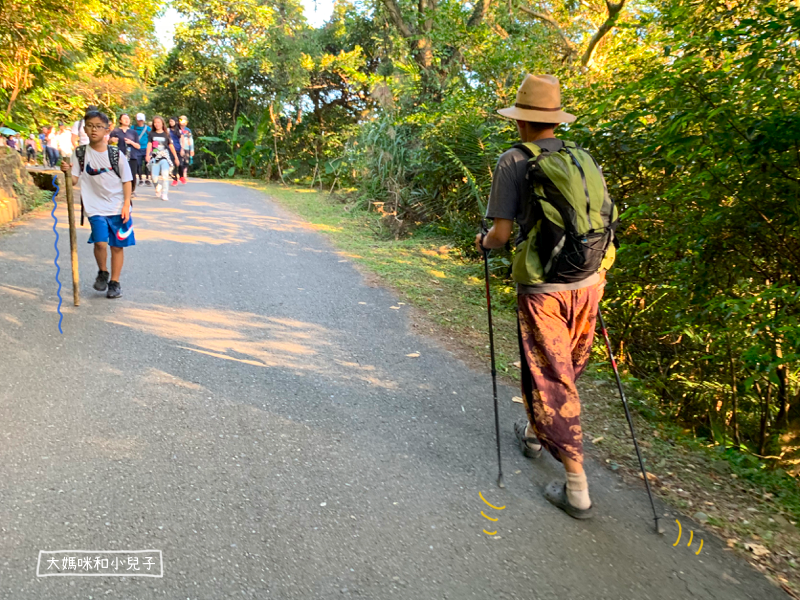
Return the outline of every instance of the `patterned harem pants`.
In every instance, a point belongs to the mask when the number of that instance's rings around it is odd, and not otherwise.
[[[580,423],[581,405],[575,382],[587,365],[590,357],[594,335],[598,304],[602,297],[605,281],[604,276],[598,284],[573,291],[518,295],[518,335],[521,355],[522,393],[529,421],[543,446],[559,461],[561,452],[571,459],[583,463],[582,429]]]

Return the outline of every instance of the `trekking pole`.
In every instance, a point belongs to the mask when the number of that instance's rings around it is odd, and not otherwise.
[[[659,519],[644,463],[635,434],[634,425],[622,384],[615,358],[612,349],[609,337],[602,314],[598,305],[598,316],[605,342],[609,355],[624,408],[626,417],[629,425],[635,449],[643,476],[653,512],[655,524],[655,531],[660,534],[665,533],[659,524]]]
[[[499,423],[499,415],[496,372],[495,353],[494,347],[492,314],[488,258],[490,250],[483,249],[485,280],[489,333],[493,392],[495,425],[498,465],[498,474],[497,485],[501,488],[505,487],[503,479],[501,457]],[[481,228],[484,235],[487,231],[485,220]]]
[[[79,276],[79,268],[77,248],[77,238],[75,222],[74,203],[74,195],[72,183],[72,171],[65,173],[65,183],[69,230],[71,257],[73,292],[73,301],[75,306],[80,306]],[[65,159],[70,165],[69,160]]]

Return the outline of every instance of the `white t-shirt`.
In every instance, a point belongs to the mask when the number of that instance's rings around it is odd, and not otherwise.
[[[84,127],[84,123],[83,119],[73,122],[71,133],[79,136],[78,145],[86,145],[90,143],[90,140],[85,132]]]
[[[86,150],[84,173],[82,173],[76,156],[72,162],[72,175],[80,178],[81,196],[85,212],[89,216],[112,216],[121,214],[124,203],[123,183],[132,181],[133,177],[128,162],[123,155],[120,155],[119,168],[121,177],[118,177],[111,167],[108,151],[98,152],[87,145]]]

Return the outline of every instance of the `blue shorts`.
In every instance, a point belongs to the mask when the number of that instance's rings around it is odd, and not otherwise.
[[[89,216],[89,221],[91,228],[91,233],[88,243],[95,243],[104,242],[113,247],[126,247],[135,245],[135,239],[133,228],[132,217],[129,217],[127,223],[123,224],[121,215],[107,216],[98,216]]]

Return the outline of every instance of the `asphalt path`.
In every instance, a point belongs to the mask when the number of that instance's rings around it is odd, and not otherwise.
[[[628,487],[617,475],[591,462],[586,466],[598,517],[588,522],[574,521],[544,501],[540,490],[561,472],[550,456],[531,463],[514,446],[512,424],[524,411],[510,400],[517,390],[501,386],[502,442],[506,488],[498,490],[490,376],[471,369],[434,340],[414,333],[407,308],[390,291],[368,284],[345,254],[337,252],[315,227],[280,209],[261,192],[228,184],[195,180],[171,190],[169,203],[155,199],[147,187],[133,203],[137,247],[126,250],[121,299],[111,301],[91,288],[96,271],[85,227],[79,229],[82,304],[72,307],[66,213],[58,206],[64,335],[58,331],[54,238],[50,214],[42,211],[0,237],[0,598],[12,600],[293,598],[526,599],[614,600],[786,598],[785,594],[697,526],[664,508],[666,535],[655,536],[643,486]],[[163,577],[36,577],[40,550],[162,550]],[[683,536],[677,546],[677,519],[682,519]]]

